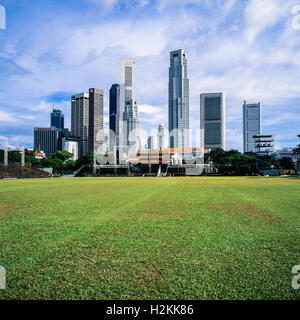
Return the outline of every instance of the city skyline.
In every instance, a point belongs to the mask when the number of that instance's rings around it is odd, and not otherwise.
[[[114,1],[110,6],[83,0],[81,5],[73,5],[71,11],[67,1],[56,5],[57,14],[53,14],[50,2],[46,0],[42,11],[36,0],[29,6],[22,6],[22,14],[19,5],[3,1],[7,12],[7,29],[0,32],[0,41],[3,46],[3,53],[0,63],[3,79],[2,84],[0,112],[1,135],[8,136],[10,145],[24,144],[29,148],[33,145],[32,128],[37,124],[42,127],[48,126],[49,120],[48,114],[53,104],[65,114],[66,127],[70,127],[69,96],[87,87],[104,89],[105,127],[108,123],[108,88],[119,81],[119,59],[125,56],[133,57],[139,66],[137,73],[137,99],[141,116],[142,138],[147,138],[151,128],[156,128],[161,121],[167,124],[167,105],[169,52],[180,47],[188,53],[189,64],[191,128],[196,128],[199,121],[199,93],[225,91],[227,99],[227,149],[235,148],[242,151],[243,139],[243,128],[242,101],[262,101],[264,131],[276,134],[276,147],[292,147],[297,143],[300,89],[296,86],[300,67],[296,49],[299,44],[299,31],[293,29],[291,10],[296,1],[287,1],[283,4],[275,0],[272,5],[265,8],[262,1],[249,1],[243,4],[230,0],[227,5],[219,3],[213,6],[208,4],[189,1],[175,2],[181,8],[175,12],[168,1],[144,4],[137,2],[137,6],[126,5],[126,17],[120,14],[120,1]],[[31,46],[24,48],[20,37],[26,33]],[[85,23],[70,22],[80,11]],[[39,11],[39,18],[26,20],[24,12],[28,13],[27,18]],[[101,18],[96,19],[92,12],[96,7],[101,14]],[[175,21],[182,25],[181,30],[172,28]],[[111,30],[109,40],[102,38],[107,30]],[[85,49],[77,51],[81,39]],[[50,43],[45,40],[49,37],[56,40]],[[49,18],[47,26],[44,21],[47,14]],[[87,23],[92,16],[94,25]],[[66,18],[59,21],[60,15]],[[258,10],[259,18],[255,17]],[[36,24],[40,25],[39,32]]]

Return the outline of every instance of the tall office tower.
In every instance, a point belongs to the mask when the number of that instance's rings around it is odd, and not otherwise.
[[[125,135],[126,139],[127,152],[132,154],[138,152],[140,148],[140,134],[139,136],[140,119],[137,104],[133,99],[129,99],[131,100],[126,101],[125,110],[123,114],[123,123],[124,129],[123,131]]]
[[[92,88],[89,91],[89,115],[88,138],[88,152],[103,152],[104,144],[104,91],[100,89]]]
[[[166,142],[165,128],[163,123],[162,123],[158,126],[157,137],[158,149],[161,150],[167,147]]]
[[[71,100],[71,135],[75,137],[79,138],[78,151],[78,157],[80,158],[85,155],[88,151],[88,137],[89,115],[89,94],[83,93],[80,94],[72,95]]]
[[[140,147],[139,128],[140,122],[138,108],[136,98],[136,61],[132,59],[121,59],[120,68],[120,113],[122,116],[122,121],[119,128],[120,133],[123,133],[119,135],[120,155],[120,159],[123,160],[125,155],[129,152],[132,153],[137,152]]]
[[[184,50],[180,50],[172,51],[170,54],[169,83],[169,111],[168,109],[169,117],[170,148],[184,147],[189,147],[189,80],[187,76],[187,58]]]
[[[204,93],[200,95],[200,115],[201,147],[212,149],[220,148],[224,150],[226,149],[225,124],[225,93]]]
[[[154,136],[153,138],[153,136],[149,136],[147,139],[147,149],[152,150],[156,149],[155,148]]]
[[[255,138],[252,137],[255,135],[261,135],[261,112],[260,103],[248,104],[244,100],[243,109],[243,149],[244,153],[247,152],[253,152],[255,148]]]
[[[58,129],[54,128],[34,128],[34,148],[44,151],[47,157],[52,156],[50,155],[61,149],[60,142],[60,133]]]
[[[118,153],[119,139],[119,133],[120,111],[120,85],[118,84],[113,84],[110,89],[109,94],[109,128],[110,130],[109,135],[110,147],[111,151],[115,146],[116,148],[117,153]]]
[[[51,127],[57,128],[58,130],[62,132],[64,129],[64,115],[61,110],[60,110],[53,108],[53,110],[51,114]]]

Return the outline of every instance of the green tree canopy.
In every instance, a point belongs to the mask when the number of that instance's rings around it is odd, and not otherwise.
[[[279,160],[279,164],[281,169],[286,170],[294,170],[295,168],[294,162],[293,162],[291,158],[284,157],[280,159]]]
[[[73,158],[73,154],[67,151],[61,151],[59,150],[57,151],[50,156],[51,159],[59,159],[63,161],[64,162],[65,162]]]

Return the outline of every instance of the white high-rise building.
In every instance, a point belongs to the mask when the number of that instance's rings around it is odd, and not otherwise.
[[[133,59],[121,59],[120,68],[120,114],[122,115],[123,121],[120,122],[120,132],[123,132],[120,136],[120,159],[123,160],[127,153],[136,153],[140,148],[140,135],[139,131],[140,125],[140,120],[136,98],[136,61]]]
[[[74,161],[78,160],[78,142],[77,140],[72,138],[71,138],[66,137],[62,138],[62,150],[64,151],[68,151],[68,152],[73,154],[73,156],[72,160]]]
[[[261,112],[260,103],[248,104],[244,100],[243,109],[243,149],[244,153],[247,152],[253,152],[255,148],[256,143],[255,142],[255,138],[252,137],[256,135],[261,135]]]
[[[158,150],[163,150],[161,149],[167,148],[166,134],[164,124],[162,123],[158,126],[157,137]]]
[[[204,93],[200,95],[200,117],[201,147],[212,149],[220,148],[224,150],[226,149],[225,123],[225,93]]]

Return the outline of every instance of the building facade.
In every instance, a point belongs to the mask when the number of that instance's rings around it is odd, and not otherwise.
[[[254,148],[254,152],[261,156],[272,156],[270,155],[274,154],[275,142],[275,135],[261,134],[259,135],[253,135],[255,147]]]
[[[158,126],[157,135],[157,139],[158,149],[161,150],[167,148],[166,133],[165,128],[163,123],[162,123]]]
[[[147,139],[147,149],[152,150],[156,150],[156,144],[155,137],[153,136],[149,136]]]
[[[69,137],[63,137],[62,140],[62,151],[66,151],[73,154],[72,160],[75,161],[79,159],[78,156],[78,139]]]
[[[60,131],[62,132],[64,129],[64,115],[61,110],[55,109],[53,107],[53,110],[51,114],[51,122],[50,127],[52,127],[56,128]]]
[[[249,152],[253,152],[255,148],[255,140],[253,136],[262,134],[261,133],[261,112],[260,103],[248,104],[244,100],[243,109],[243,149],[244,153]]]
[[[169,105],[168,112],[169,124],[170,148],[189,147],[189,80],[187,74],[187,59],[185,51],[181,49],[180,50],[172,51],[170,54],[169,81],[169,90],[168,105]]]
[[[60,132],[58,129],[54,128],[34,128],[34,148],[40,150],[41,150],[45,153],[47,157],[50,157],[52,154],[61,149],[60,142]]]
[[[275,155],[276,159],[289,158],[293,161],[296,166],[298,158],[299,157],[297,153],[294,152],[294,148],[286,147],[281,149],[276,149],[275,153],[274,151],[274,157]]]
[[[109,94],[109,130],[110,128],[109,135],[109,140],[110,148],[112,151],[115,146],[116,149],[117,154],[118,152],[119,140],[119,134],[120,112],[120,85],[118,84],[113,84],[110,89]]]
[[[140,120],[137,103],[132,99],[131,99],[127,101],[125,106],[125,110],[123,114],[123,123],[124,129],[123,131],[125,136],[126,142],[127,152],[130,153],[138,152],[140,148],[140,136],[139,132],[140,124]]]
[[[132,59],[121,59],[120,68],[120,114],[122,114],[122,121],[119,128],[120,132],[122,132],[119,137],[119,141],[120,157],[121,161],[125,159],[127,152],[133,153],[138,151],[140,147],[140,140],[139,133],[140,121],[137,102],[136,99],[136,61]]]
[[[89,111],[88,116],[89,114],[88,135],[88,152],[101,152],[104,146],[104,91],[100,89],[95,88],[91,88],[89,91]]]
[[[75,137],[79,138],[78,150],[78,154],[79,158],[85,155],[88,151],[88,137],[89,129],[88,131],[89,123],[89,94],[83,93],[79,93],[81,94],[72,95],[71,100],[71,135]]]
[[[206,149],[213,149],[220,148],[224,150],[226,149],[225,123],[225,93],[204,93],[200,95],[200,129],[201,135],[200,139],[201,143],[201,147],[203,147]]]

